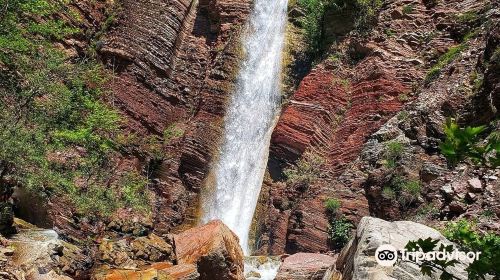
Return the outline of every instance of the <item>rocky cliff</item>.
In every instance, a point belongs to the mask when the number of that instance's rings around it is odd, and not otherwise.
[[[433,201],[444,216],[457,216],[483,207],[497,209],[493,198],[498,196],[495,190],[497,173],[468,166],[457,176],[455,169],[448,169],[445,161],[438,153],[437,144],[443,137],[442,126],[447,116],[459,116],[464,123],[487,124],[497,115],[498,101],[498,84],[490,79],[492,69],[496,69],[495,63],[486,62],[492,51],[497,48],[498,10],[490,2],[441,1],[434,7],[418,1],[388,1],[381,6],[377,23],[365,37],[353,32],[340,35],[336,45],[331,46],[328,57],[316,66],[301,82],[284,107],[271,141],[269,176],[263,187],[266,191],[261,200],[267,214],[260,227],[265,236],[260,241],[260,251],[275,254],[301,252],[327,252],[330,247],[327,236],[328,218],[324,205],[327,198],[338,198],[342,203],[341,212],[355,224],[366,214],[393,219],[401,218],[400,208],[391,201],[381,197],[381,191],[390,179],[389,171],[383,171],[384,149],[391,140],[399,139],[408,144],[408,165],[397,166],[405,170],[404,175],[422,182],[425,195],[425,205]],[[306,187],[286,180],[285,169],[292,163],[297,162],[305,152],[313,152],[324,159],[320,176]],[[467,179],[480,180],[477,185],[490,190],[479,195],[472,193],[470,207],[460,203],[458,213],[455,201],[439,196],[438,187],[447,183],[463,185],[460,196],[467,195]],[[429,81],[429,72],[442,58],[458,48],[460,53],[440,69],[440,75]],[[478,90],[474,88],[474,74],[486,77]],[[430,182],[429,173],[434,173],[442,180]],[[475,14],[473,19],[463,19],[465,14]],[[339,22],[325,22],[335,29]],[[489,222],[489,227],[494,226],[495,222]]]

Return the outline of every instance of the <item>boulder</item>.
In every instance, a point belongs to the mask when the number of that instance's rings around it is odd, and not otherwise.
[[[337,258],[327,255],[311,253],[297,253],[286,258],[283,262],[279,269],[278,273],[275,279],[278,280],[319,280],[323,279],[324,275],[328,268],[334,264]]]
[[[356,280],[375,279],[379,280],[386,279],[412,280],[417,279],[439,279],[439,275],[434,274],[432,278],[426,278],[421,274],[419,266],[402,261],[397,262],[394,266],[385,267],[378,264],[375,258],[375,252],[380,245],[389,244],[393,246],[398,250],[403,249],[409,241],[414,240],[430,238],[439,240],[442,244],[449,245],[454,244],[449,241],[438,231],[434,229],[418,223],[407,221],[388,222],[377,218],[369,217],[363,217],[357,229],[356,235],[342,251],[334,267],[331,267],[327,273],[330,275],[336,270],[342,272],[342,279],[351,279]],[[461,263],[447,270],[460,279],[468,279],[465,270],[466,265]],[[335,278],[323,278],[326,280],[337,279]]]
[[[238,237],[226,226],[220,220],[216,220],[210,222],[203,226],[190,229],[174,237],[178,264],[192,264],[197,266],[200,279],[208,279],[229,280],[244,279],[243,253],[239,243]]]

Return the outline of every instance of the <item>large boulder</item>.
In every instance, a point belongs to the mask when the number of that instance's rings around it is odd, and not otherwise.
[[[430,238],[438,240],[445,245],[449,245],[454,244],[449,241],[438,231],[434,229],[418,223],[407,221],[402,221],[390,222],[376,218],[370,217],[363,217],[357,229],[356,235],[342,251],[336,263],[336,270],[343,272],[341,279],[364,280],[368,279],[379,280],[394,280],[439,279],[439,275],[434,273],[432,277],[425,277],[421,274],[418,266],[407,262],[402,261],[396,262],[395,266],[382,266],[378,264],[375,258],[375,252],[380,245],[389,244],[393,246],[398,250],[403,249],[409,241],[414,240]],[[460,279],[467,279],[467,275],[465,271],[465,264],[458,264],[454,267],[447,270]],[[329,280],[338,279],[333,276],[335,269],[332,267],[323,280]]]
[[[285,258],[282,264],[279,269],[278,273],[275,279],[278,280],[321,280],[328,268],[332,266],[335,262],[337,258],[327,255],[311,253],[298,253]]]
[[[239,243],[238,237],[226,226],[220,220],[216,220],[210,222],[203,226],[188,230],[174,237],[176,249],[177,259],[179,264],[196,264],[201,279],[208,279],[229,280],[244,279],[243,253]]]

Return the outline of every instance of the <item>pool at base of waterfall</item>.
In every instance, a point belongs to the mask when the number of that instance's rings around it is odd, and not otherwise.
[[[245,268],[244,275],[247,280],[273,280],[276,276],[281,263],[280,257],[260,256],[250,256],[245,258]]]

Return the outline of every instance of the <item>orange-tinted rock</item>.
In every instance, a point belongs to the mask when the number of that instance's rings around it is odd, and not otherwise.
[[[309,253],[298,253],[285,258],[282,264],[279,269],[278,273],[275,279],[278,280],[321,280],[329,267],[335,264],[336,260],[336,257],[326,255]]]
[[[219,220],[209,222],[205,225],[188,230],[174,237],[175,242],[177,259],[179,264],[196,264],[201,279],[244,279],[243,274],[243,252],[239,245],[239,239],[232,231]]]

